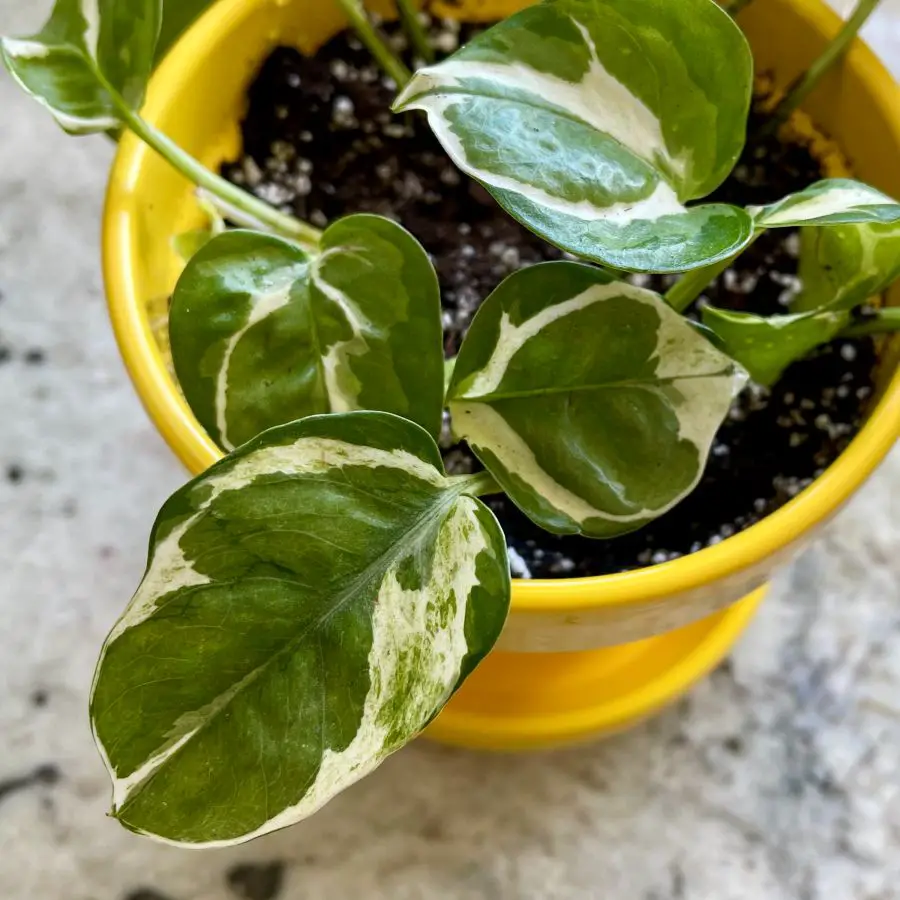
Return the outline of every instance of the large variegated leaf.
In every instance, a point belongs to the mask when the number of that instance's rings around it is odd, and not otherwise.
[[[27,38],[1,38],[0,49],[4,63],[19,84],[49,110],[64,129],[77,134],[100,132],[116,128],[121,124],[117,99],[136,110],[141,104],[152,68],[161,19],[160,0],[57,0],[50,19],[41,31]]]
[[[791,307],[797,310],[835,309],[849,310],[887,289],[900,275],[900,224],[849,224],[802,229],[801,236],[800,275],[803,286]]]
[[[218,235],[192,258],[176,287],[170,314],[170,334],[174,364],[182,389],[198,420],[219,445],[230,450],[268,428],[312,414],[368,409],[387,411],[407,417],[438,435],[443,402],[443,362],[439,291],[433,266],[419,243],[395,222],[373,215],[353,215],[334,223],[323,234],[320,253],[312,257],[295,244],[275,236],[240,230]]]
[[[706,195],[726,178],[743,148],[752,77],[752,57],[739,27],[711,0],[552,0],[527,9],[486,31],[445,61],[418,71],[397,99],[394,110],[423,109],[433,130],[455,163],[485,185],[512,215],[548,240],[571,252],[621,269],[679,271],[708,264],[737,252],[752,236],[752,220],[745,210],[719,204],[685,208],[683,202]]]
[[[370,771],[421,731],[496,641],[507,615],[510,587],[504,537],[488,509],[467,493],[479,477],[446,478],[437,447],[424,430],[396,416],[365,412],[311,418],[272,430],[229,456],[167,501],[153,529],[147,573],[128,608],[107,639],[95,677],[91,705],[94,732],[113,779],[113,813],[127,828],[184,844],[218,845],[246,840],[299,821]]]
[[[900,221],[900,204],[885,194],[865,184],[849,179],[824,179],[769,206],[749,208],[758,226],[764,228],[855,223],[892,223]]]
[[[805,357],[818,346],[835,338],[849,324],[849,312],[821,312],[763,317],[751,314],[707,307],[702,310],[702,321],[714,334],[723,350],[740,363],[757,383],[767,386],[773,385],[790,364]]]
[[[654,293],[609,279],[594,268],[565,261],[538,265],[510,276],[482,305],[461,348],[448,394],[454,427],[517,505],[540,526],[552,532],[609,537],[636,529],[674,506],[693,489],[701,476],[713,437],[745,377],[742,371]]]

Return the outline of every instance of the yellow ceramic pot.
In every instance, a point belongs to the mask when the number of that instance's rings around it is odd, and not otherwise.
[[[820,479],[785,507],[744,532],[689,557],[634,572],[596,578],[514,582],[511,616],[500,646],[474,674],[431,728],[431,736],[453,743],[498,749],[548,746],[610,733],[632,725],[669,703],[702,677],[726,654],[751,617],[773,571],[787,562],[863,483],[900,434],[900,374],[895,374],[896,346],[883,353],[881,391],[863,430],[844,454]],[[131,135],[123,138],[110,181],[104,229],[104,268],[111,316],[124,359],[145,406],[165,439],[193,474],[204,470],[220,456],[181,398],[153,332],[152,317],[172,288],[181,266],[170,245],[171,236],[197,224],[191,186]],[[288,43],[310,53],[344,25],[335,4],[295,0],[222,0],[178,43],[153,80],[144,115],[211,168],[237,153],[245,90],[261,62],[275,45]],[[820,127],[839,141],[860,178],[900,197],[900,92],[874,55],[858,41],[842,66],[827,77],[805,107]],[[754,0],[740,20],[754,48],[758,72],[771,71],[779,84],[787,83],[810,62],[839,27],[839,20],[818,0]],[[476,0],[446,9],[447,14],[482,20],[500,18],[525,4],[516,0]]]

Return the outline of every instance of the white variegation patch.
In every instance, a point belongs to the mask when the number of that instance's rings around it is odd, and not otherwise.
[[[266,294],[253,296],[250,310],[245,324],[229,338],[225,348],[217,377],[215,403],[216,421],[221,446],[228,450],[233,450],[235,445],[228,438],[229,369],[232,357],[237,346],[250,329],[289,303],[292,288],[296,280],[296,273],[290,269],[290,276]]]
[[[80,8],[85,21],[84,41],[88,51],[92,58],[96,58],[98,48],[101,23],[100,21],[99,0],[80,0]]]
[[[316,259],[311,269],[311,279],[314,286],[326,297],[340,309],[352,332],[351,338],[331,345],[322,359],[326,390],[332,412],[348,412],[360,408],[358,400],[359,390],[352,391],[348,385],[355,380],[348,368],[348,357],[365,355],[369,348],[365,333],[374,330],[371,321],[366,317],[357,303],[348,295],[326,280],[323,274],[323,264],[327,259],[337,256],[354,256],[371,266],[365,255],[365,248],[358,248],[341,246],[329,248]]]

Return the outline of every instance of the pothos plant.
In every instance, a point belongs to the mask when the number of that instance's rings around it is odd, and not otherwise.
[[[395,222],[375,215],[348,215],[321,231],[261,202],[207,170],[139,116],[154,60],[205,2],[161,4],[160,0],[58,0],[48,24],[35,36],[2,40],[2,56],[13,77],[72,133],[133,131],[202,189],[213,226],[178,240],[189,260],[173,294],[168,327],[177,377],[193,412],[227,456],[168,499],[155,523],[144,580],[103,647],[91,695],[92,728],[114,782],[113,814],[128,828],[180,844],[213,846],[245,840],[301,820],[421,732],[497,640],[508,612],[510,579],[504,536],[480,496],[504,490],[526,515],[549,532],[605,539],[637,529],[676,505],[699,481],[716,431],[748,376],[770,385],[787,365],[841,332],[896,328],[896,313],[888,309],[854,325],[854,310],[900,275],[900,204],[871,187],[848,179],[827,179],[761,209],[699,202],[727,177],[744,144],[754,71],[748,43],[730,16],[710,0],[552,0],[526,9],[482,33],[452,56],[410,75],[354,0],[339,0],[361,36],[401,89],[395,111],[423,110],[449,156],[521,223],[582,260],[545,263],[514,273],[484,300],[455,361],[443,361],[438,282],[431,261],[416,239]],[[706,307],[699,325],[681,315],[707,284],[765,229],[802,226],[802,290],[788,314],[765,318]],[[448,477],[436,442],[445,410],[485,468],[475,475]],[[626,272],[682,273],[665,297],[623,281]],[[398,4],[416,51],[427,61],[432,53],[412,7]],[[818,67],[835,57],[875,3],[865,1]]]

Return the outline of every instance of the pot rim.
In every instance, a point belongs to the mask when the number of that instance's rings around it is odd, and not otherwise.
[[[669,562],[618,574],[564,579],[513,579],[512,610],[517,613],[554,614],[621,607],[688,592],[727,578],[774,554],[832,515],[857,491],[891,449],[900,434],[900,372],[898,368],[857,436],[839,458],[816,480],[783,507],[743,531],[718,544]],[[148,150],[129,134],[121,142],[110,173],[103,222],[103,272],[111,321],[126,368],[147,411],[163,438],[192,473],[201,472],[222,455],[189,412],[170,375],[149,326],[143,298],[137,295],[131,253],[131,211],[135,204],[133,189]],[[264,0],[220,0],[182,36],[153,77],[143,115],[153,123],[204,56],[205,48],[217,43],[222,33],[240,27],[241,19]],[[900,90],[876,55],[858,39],[844,62],[864,84],[900,147]],[[790,0],[810,28],[826,38],[834,35],[841,25],[840,17],[819,0]]]

